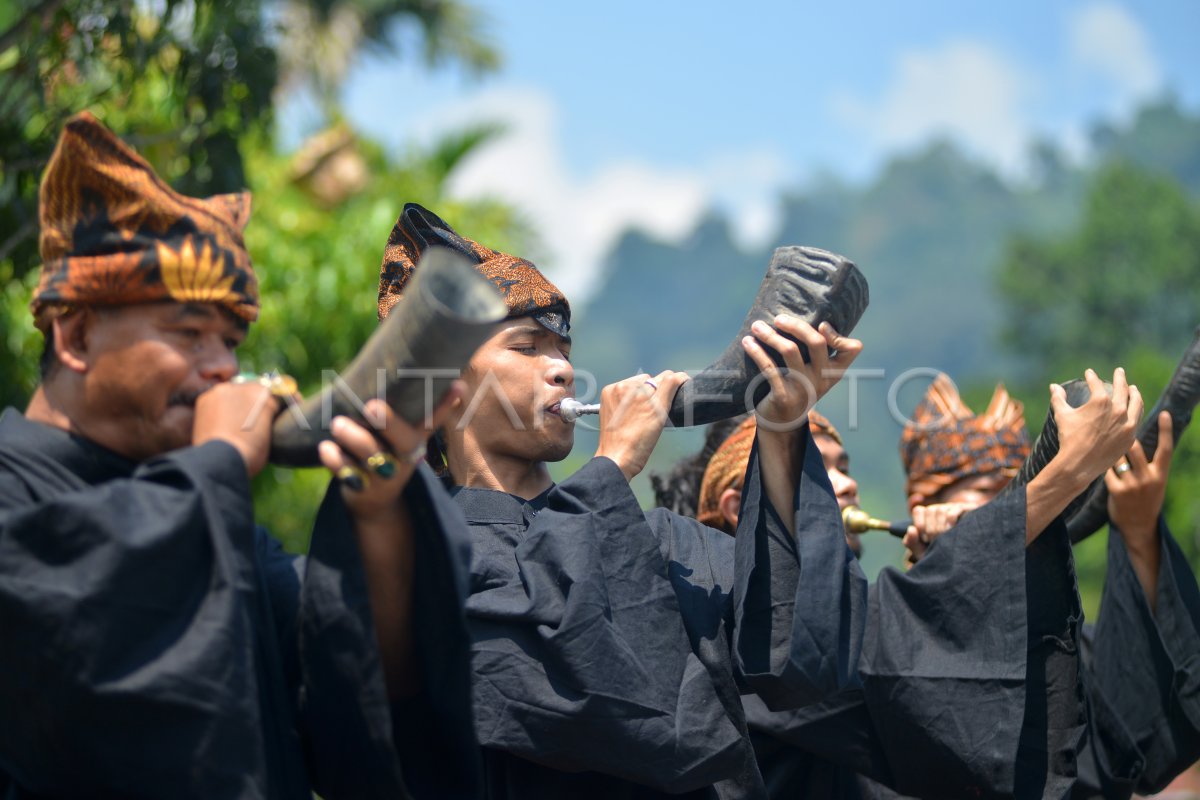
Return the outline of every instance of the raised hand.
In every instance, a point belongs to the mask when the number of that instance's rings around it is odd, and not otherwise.
[[[690,377],[684,372],[665,371],[652,378],[647,374],[640,374],[605,387],[601,392],[600,441],[595,455],[611,458],[629,480],[643,469],[660,437],[667,420],[667,413],[677,391]]]
[[[1137,387],[1128,384],[1124,369],[1118,367],[1113,375],[1111,396],[1094,371],[1087,369],[1085,376],[1091,395],[1088,401],[1078,408],[1072,408],[1066,399],[1065,389],[1056,384],[1051,386],[1051,406],[1059,432],[1060,444],[1057,454],[1026,486],[1026,543],[1032,543],[1068,505],[1132,446],[1144,403]]]
[[[1123,367],[1114,371],[1111,396],[1095,372],[1089,368],[1084,374],[1092,396],[1080,408],[1072,408],[1067,401],[1065,389],[1056,384],[1051,386],[1051,405],[1059,431],[1060,447],[1056,459],[1085,486],[1101,475],[1129,450],[1134,443],[1137,424],[1144,409],[1144,402],[1137,387],[1129,385]]]
[[[455,401],[463,396],[465,386],[461,381],[455,381],[432,414],[421,425],[411,425],[401,418],[382,400],[372,399],[364,405],[365,417],[382,422],[374,433],[344,416],[335,417],[331,423],[332,440],[321,441],[318,450],[322,464],[341,480],[343,500],[355,520],[364,521],[396,513],[397,501],[424,453],[424,446],[432,432],[445,422]]]
[[[192,439],[194,446],[213,440],[222,440],[237,448],[252,478],[266,466],[270,450],[271,428],[279,402],[263,384],[254,381],[243,383],[221,382],[202,393],[196,400]]]
[[[827,323],[822,323],[819,330],[802,320],[786,315],[779,315],[773,328],[760,321],[752,325],[753,336],[743,338],[743,348],[759,368],[771,391],[756,407],[760,427],[769,430],[793,430],[806,420],[808,411],[837,383],[862,350],[862,341],[841,336]],[[767,345],[779,353],[784,361],[783,369],[776,365],[762,345]],[[799,344],[784,333],[805,344],[809,354],[809,362],[805,362]],[[836,357],[829,357],[829,348],[836,350]]]
[[[1133,568],[1143,588],[1152,610],[1155,606],[1158,573],[1161,557],[1158,530],[1158,519],[1161,512],[1173,453],[1172,418],[1169,412],[1161,411],[1158,418],[1159,436],[1154,458],[1148,460],[1140,443],[1135,441],[1124,459],[1105,473],[1105,484],[1108,490],[1108,511],[1110,520],[1125,542]]]

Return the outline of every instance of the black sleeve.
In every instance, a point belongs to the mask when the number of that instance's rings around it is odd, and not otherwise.
[[[1087,720],[1087,735],[1077,760],[1077,779],[1070,793],[1071,800],[1129,800],[1133,795],[1145,765],[1137,745],[1118,711],[1096,686],[1091,674],[1091,665],[1093,656],[1095,625],[1086,624],[1081,627],[1080,645],[1081,665]]]
[[[305,698],[303,716],[312,745],[311,765],[316,789],[325,797],[370,798],[414,797],[437,798],[474,798],[479,792],[478,753],[471,726],[469,656],[463,609],[470,552],[466,521],[426,466],[420,466],[403,493],[414,526],[416,563],[413,607],[416,649],[423,685],[420,694],[395,705],[389,703],[375,634],[366,578],[352,525],[336,484],[331,485],[318,514],[308,558],[300,610],[300,652]]]
[[[898,792],[924,797],[1012,797],[1020,781],[1019,750],[1037,732],[1045,743],[1047,721],[1030,719],[1038,730],[1027,730],[1027,683],[1032,624],[1027,603],[1027,554],[1025,544],[1025,492],[1011,492],[964,516],[955,528],[939,537],[922,560],[906,573],[889,568],[881,572],[871,596],[869,618],[861,668],[866,699]],[[1062,637],[1069,631],[1071,621],[1065,613],[1046,631]],[[1060,559],[1070,557],[1055,546],[1056,562],[1051,566],[1070,580],[1071,572]],[[1040,538],[1066,535],[1058,523]],[[1038,638],[1036,646],[1054,647]]]
[[[537,514],[517,546],[511,575],[494,570],[467,603],[473,646],[476,725],[479,743],[564,772],[594,771],[673,792],[690,791],[738,773],[746,757],[743,735],[720,701],[713,677],[692,650],[658,542],[618,466],[606,458],[596,458],[551,491],[547,506]]]
[[[793,755],[819,759],[888,785],[892,779],[886,755],[877,736],[861,689],[848,690],[830,699],[798,709],[772,712],[759,697],[750,694],[744,697],[747,720],[756,736],[765,736],[792,749]],[[772,776],[764,775],[769,786]]]
[[[15,784],[36,795],[226,797],[256,794],[271,774],[292,782],[283,791],[305,791],[304,774],[280,775],[263,748],[263,727],[274,723],[262,704],[261,645],[265,604],[255,584],[256,541],[246,468],[235,448],[214,441],[146,462],[130,477],[63,494],[43,502],[0,505],[0,709],[0,762]],[[180,765],[190,765],[189,781],[180,782]]]
[[[806,428],[803,470],[794,494],[795,538],[789,533],[767,497],[762,480],[756,439],[747,468],[737,532],[734,599],[735,613],[734,646],[736,662],[747,688],[760,696],[770,708],[792,708],[820,701],[858,684],[857,670],[866,620],[867,582],[846,542],[838,505],[818,449]]]
[[[1137,792],[1156,793],[1200,757],[1200,590],[1185,557],[1165,524],[1159,521],[1160,563],[1155,613],[1151,612],[1120,532],[1110,529],[1108,544],[1108,568],[1087,671],[1088,683],[1115,712],[1132,737],[1143,765],[1136,784]],[[1109,748],[1103,757],[1119,764],[1135,757]]]

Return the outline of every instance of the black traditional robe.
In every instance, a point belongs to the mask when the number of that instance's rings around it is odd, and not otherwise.
[[[791,537],[764,494],[755,447],[747,471],[737,538],[660,509],[643,513],[619,468],[607,458],[595,458],[568,479],[531,501],[495,491],[459,488],[455,494],[473,533],[472,585],[467,610],[471,638],[477,736],[484,753],[486,798],[569,798],[758,797],[764,793],[747,734],[739,693],[750,688],[780,706],[806,705],[855,686],[865,608],[865,580],[845,541],[837,505],[816,446],[806,433],[803,473],[795,492],[796,538]]]
[[[222,441],[188,447],[138,465],[64,431],[32,422],[10,408],[0,418],[0,789],[7,797],[190,797],[309,798],[314,787],[329,797],[405,797],[405,781],[428,797],[474,797],[477,785],[476,754],[471,738],[461,594],[467,549],[461,518],[427,471],[414,479],[405,493],[418,531],[419,574],[432,574],[417,584],[418,646],[426,679],[424,693],[397,710],[387,703],[362,572],[348,516],[338,510],[336,491],[322,512],[309,559],[288,556],[254,521],[247,472],[236,450]],[[433,707],[441,712],[405,722],[426,732],[421,748],[392,735],[392,712]],[[457,769],[431,790],[424,762],[433,753]]]
[[[1012,493],[963,517],[955,528],[937,539],[926,556],[908,573],[885,569],[871,588],[869,619],[861,666],[863,686],[814,707],[772,714],[757,697],[744,698],[759,763],[772,798],[890,798],[1063,797],[1071,785],[1083,724],[1074,643],[1080,614],[1065,527],[1057,522],[1026,549],[1024,493]]]
[[[1079,798],[1127,799],[1135,792],[1147,794],[1156,792],[1200,758],[1200,588],[1184,555],[1165,524],[1159,521],[1160,559],[1155,612],[1150,609],[1122,536],[1115,529],[1109,532],[1106,576],[1097,624],[1085,632],[1083,651],[1089,713],[1089,742],[1080,761],[1080,779],[1073,796]]]

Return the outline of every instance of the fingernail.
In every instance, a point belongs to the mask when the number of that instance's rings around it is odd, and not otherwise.
[[[754,322],[751,328],[756,331],[761,333],[765,333],[769,330],[769,326],[763,321],[759,320]]]
[[[775,319],[775,324],[780,325],[785,325],[789,324],[793,321],[791,316],[787,314],[778,314]]]
[[[745,345],[752,345],[755,341],[752,336],[747,336],[743,338],[742,343]]]

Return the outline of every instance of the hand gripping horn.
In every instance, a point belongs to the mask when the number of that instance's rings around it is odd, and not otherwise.
[[[1166,409],[1172,416],[1172,439],[1177,443],[1191,420],[1194,409],[1200,400],[1200,327],[1191,344],[1182,357],[1161,397],[1139,427],[1137,437],[1148,458],[1152,458],[1158,443],[1158,415]],[[1063,511],[1071,541],[1076,543],[1088,537],[1108,522],[1107,505],[1107,489],[1101,475]],[[1042,431],[1031,448],[1031,453],[1009,486],[1014,489],[1028,483],[1057,453],[1059,444],[1057,427],[1051,410],[1047,415]],[[1073,407],[1079,407],[1091,397],[1086,381],[1074,380],[1063,384],[1066,390],[1068,403]]]
[[[1002,493],[1014,491],[1027,484],[1058,454],[1060,444],[1059,435],[1052,407],[1047,413],[1041,432],[1033,443],[1029,455],[1014,478],[1004,489]],[[1060,384],[1064,389],[1067,403],[1075,409],[1083,405],[1091,398],[1090,389],[1086,381],[1077,379]],[[1079,495],[1069,502],[1062,515],[1068,521],[1076,513],[1090,493],[1095,492],[1097,483],[1103,485],[1103,476],[1094,481]],[[1111,384],[1105,383],[1106,390],[1111,391]]]
[[[753,304],[740,330],[719,358],[682,386],[675,395],[668,416],[674,427],[698,426],[737,416],[753,408],[770,391],[767,382],[759,379],[760,371],[741,345],[742,339],[750,334],[752,323],[760,320],[772,326],[777,315],[785,313],[803,320],[815,327],[827,320],[839,334],[848,335],[859,321],[869,302],[868,283],[854,263],[842,256],[813,247],[787,246],[775,250]],[[560,412],[566,421],[573,421],[583,414],[599,414],[600,404],[584,404],[569,398],[561,403]],[[767,346],[767,351],[778,365],[783,365],[783,357]],[[809,354],[800,343],[806,362]]]
[[[1176,444],[1191,420],[1193,411],[1200,400],[1200,328],[1197,328],[1193,341],[1182,357],[1158,401],[1141,423],[1137,436],[1148,459],[1153,457],[1158,445],[1158,415],[1166,409],[1172,416],[1172,438]],[[1066,523],[1073,543],[1088,537],[1108,522],[1107,501],[1108,494],[1106,484],[1102,480],[1088,493],[1080,508]]]
[[[825,250],[803,246],[786,246],[775,250],[757,294],[740,330],[719,358],[681,387],[674,398],[669,417],[674,426],[697,426],[736,416],[749,410],[766,396],[770,386],[763,380],[758,380],[759,369],[742,347],[741,340],[750,334],[752,324],[759,319],[772,326],[776,316],[784,312],[816,326],[827,320],[839,334],[849,336],[869,304],[869,289],[865,277],[849,259]],[[773,361],[782,366],[782,356],[767,347]]]
[[[289,467],[319,466],[317,444],[328,437],[329,424],[335,415],[345,415],[371,428],[363,413],[363,402],[381,396],[407,423],[418,424],[429,414],[479,346],[494,333],[494,326],[509,313],[497,289],[464,257],[448,249],[434,246],[421,257],[409,287],[348,367],[318,394],[288,407],[276,419],[272,434],[270,462]]]

